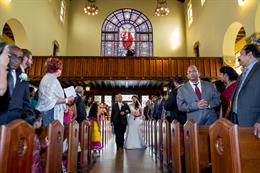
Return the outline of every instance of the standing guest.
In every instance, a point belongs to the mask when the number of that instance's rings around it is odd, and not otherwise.
[[[231,121],[238,124],[240,126],[245,127],[249,127],[254,126],[254,133],[259,139],[260,137],[260,80],[260,47],[255,44],[248,44],[240,51],[240,55],[238,59],[239,64],[244,68],[244,71],[237,81],[237,85],[231,100]]]
[[[116,140],[117,150],[119,150],[123,149],[124,141],[124,135],[126,130],[127,122],[127,117],[126,119],[127,114],[131,112],[129,107],[126,102],[125,104],[122,100],[123,98],[121,94],[118,94],[118,102],[112,105],[112,107],[111,122],[113,123],[115,136],[116,136]]]
[[[86,105],[86,115],[88,118],[89,111],[91,107],[91,105],[92,105],[94,101],[93,97],[89,96],[88,98],[87,96]]]
[[[177,96],[177,103],[179,110],[187,113],[187,118],[189,119],[193,119],[199,125],[209,125],[213,123],[217,118],[217,114],[215,110],[215,108],[219,106],[220,104],[220,99],[218,94],[212,83],[205,81],[200,80],[199,75],[199,73],[196,66],[192,65],[188,67],[187,72],[187,76],[189,80],[188,82],[178,89]]]
[[[171,123],[174,119],[178,120],[181,124],[184,124],[186,121],[186,113],[184,112],[179,111],[177,104],[177,92],[180,87],[184,85],[184,79],[181,77],[178,76],[174,78],[173,83],[173,84],[175,88],[169,93],[169,97],[168,98],[165,102],[164,108],[166,111],[170,111],[170,116],[167,116],[166,119]]]
[[[20,48],[16,46],[9,46],[9,55],[10,61],[8,65],[7,86],[7,90],[4,95],[0,97],[0,125],[9,123],[10,122],[17,119],[22,118],[21,116],[22,114],[31,113],[31,110],[29,98],[29,88],[28,79],[24,76],[20,70],[19,65],[21,64],[22,60],[22,52]]]
[[[3,96],[7,88],[7,68],[9,61],[8,54],[9,50],[8,45],[4,42],[2,43],[0,43],[0,96]]]
[[[92,131],[91,138],[91,147],[94,151],[95,152],[99,151],[102,147],[101,135],[100,118],[101,109],[102,109],[98,104],[97,102],[94,102],[91,107],[89,113],[89,119],[91,122]]]
[[[59,120],[63,125],[64,114],[65,108],[66,110],[66,105],[69,101],[73,101],[74,99],[72,96],[65,98],[63,89],[62,88],[57,78],[61,76],[63,65],[61,61],[57,58],[50,58],[46,60],[46,73],[42,79],[39,86],[38,105],[37,103],[36,109],[42,112],[42,117],[44,126],[48,126],[52,121],[57,120]]]
[[[146,101],[146,106],[144,108],[143,113],[145,117],[145,120],[151,120],[151,109],[152,103],[150,102],[152,102],[150,99]]]
[[[237,73],[232,67],[228,66],[224,66],[220,68],[220,78],[225,84],[226,85],[224,91],[220,93],[222,94],[220,96],[221,102],[220,117],[228,118],[228,111],[230,108],[230,106],[231,98],[236,86],[236,81],[238,77],[238,75]]]
[[[23,55],[23,59],[21,65],[20,63],[20,67],[23,73],[25,73],[25,70],[30,67],[31,67],[31,66],[33,63],[32,55],[31,51],[30,51],[26,49],[22,49]]]
[[[77,115],[76,120],[79,124],[86,119],[86,114],[85,105],[83,100],[84,90],[82,86],[76,86],[75,89],[77,95],[75,99],[75,102],[77,111]]]

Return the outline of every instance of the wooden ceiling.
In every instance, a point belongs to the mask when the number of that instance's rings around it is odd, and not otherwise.
[[[246,36],[246,33],[244,27],[241,27],[237,35],[235,43],[236,43]]]
[[[9,25],[6,23],[4,26],[3,30],[3,34],[4,34],[10,38],[11,40],[15,41],[13,33]]]

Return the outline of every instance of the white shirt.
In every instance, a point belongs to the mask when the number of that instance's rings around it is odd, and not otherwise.
[[[118,105],[120,111],[123,104],[122,102],[118,102]]]
[[[201,93],[202,93],[201,85],[201,81],[199,79],[197,83],[194,83],[190,81],[189,82],[195,93],[195,85],[193,84],[197,84],[198,87]]]
[[[15,89],[16,81],[17,81],[16,76],[16,70],[11,70],[11,72],[14,82],[14,87]]]

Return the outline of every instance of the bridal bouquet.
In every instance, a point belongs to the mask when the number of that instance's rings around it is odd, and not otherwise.
[[[137,117],[141,116],[141,115],[139,111],[135,111],[131,114],[134,116],[134,121],[136,118]]]

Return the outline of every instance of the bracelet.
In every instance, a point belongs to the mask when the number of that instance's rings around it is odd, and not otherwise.
[[[65,101],[66,105],[68,102],[68,98],[66,98]]]

